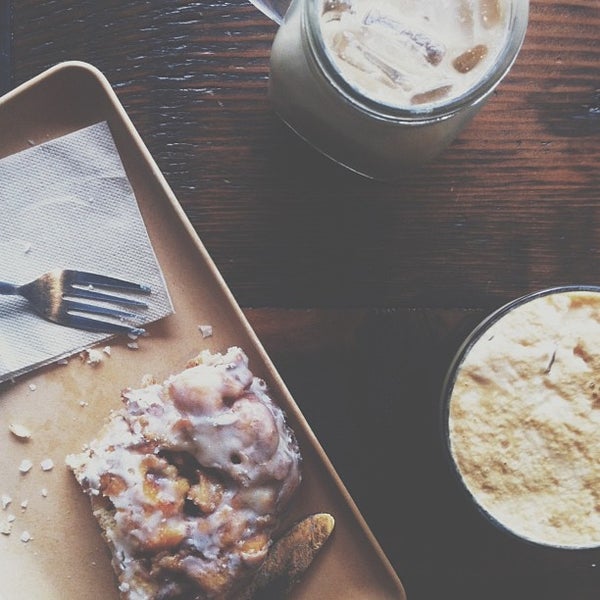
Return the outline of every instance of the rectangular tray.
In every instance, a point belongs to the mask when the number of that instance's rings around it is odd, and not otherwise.
[[[0,506],[0,521],[10,512],[16,516],[11,536],[0,535],[0,600],[39,598],[46,600],[117,600],[118,596],[108,554],[88,504],[64,463],[64,457],[92,439],[112,408],[119,406],[121,389],[139,386],[143,376],[150,373],[160,380],[179,370],[204,347],[217,352],[236,344],[249,355],[251,371],[267,381],[274,399],[285,409],[303,452],[303,482],[287,518],[290,523],[313,512],[330,512],[336,519],[335,533],[292,595],[292,600],[406,599],[404,588],[257,338],[105,77],[90,64],[68,61],[52,68],[0,98],[0,158],[100,121],[108,121],[135,194],[175,306],[175,314],[149,327],[149,337],[141,339],[138,351],[127,348],[128,339],[114,340],[111,356],[95,367],[74,356],[67,365],[52,365],[0,387],[0,495],[9,494],[13,501],[5,511]],[[26,425],[34,432],[30,441],[21,443],[8,433],[8,424],[14,422]],[[35,468],[25,477],[17,469],[23,457],[32,460]],[[49,456],[56,465],[51,472],[42,472],[36,465]],[[214,335],[203,340],[197,327],[201,324],[212,324]],[[26,544],[18,538],[25,528],[34,538]]]

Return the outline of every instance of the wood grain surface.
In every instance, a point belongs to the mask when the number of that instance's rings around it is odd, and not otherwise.
[[[514,67],[473,123],[436,162],[406,174],[395,184],[370,182],[331,163],[302,142],[273,114],[267,96],[270,48],[277,26],[243,0],[184,2],[180,0],[0,0],[0,15],[11,15],[10,71],[2,80],[15,86],[62,60],[84,60],[105,73],[216,263],[399,574],[411,600],[461,599],[593,599],[600,591],[600,553],[567,561],[519,547],[486,526],[458,494],[444,462],[438,423],[442,383],[453,354],[470,329],[493,308],[529,291],[565,283],[600,283],[600,2],[596,0],[532,0],[528,36]]]
[[[246,313],[283,377],[402,580],[409,600],[459,599],[464,600],[593,600],[600,594],[600,550],[566,556],[524,545],[496,530],[475,511],[460,490],[446,460],[441,429],[441,392],[449,364],[466,335],[485,315],[479,310],[436,309],[334,310],[249,309]]]
[[[532,1],[529,32],[516,64],[483,111],[438,162],[406,175],[401,182],[389,185],[367,181],[331,163],[294,136],[273,114],[267,96],[269,53],[276,26],[244,0],[214,2],[82,0],[20,0],[13,5],[13,48],[14,84],[20,83],[63,59],[82,59],[100,68],[109,79],[239,301],[243,306],[346,307],[490,307],[527,291],[564,282],[599,282],[597,202],[600,190],[599,160],[600,106],[600,9],[598,0]]]

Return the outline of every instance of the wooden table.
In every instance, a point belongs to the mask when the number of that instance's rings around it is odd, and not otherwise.
[[[482,599],[597,598],[600,591],[600,553],[593,553],[575,566],[534,558],[483,525],[455,492],[441,456],[437,419],[441,384],[452,355],[469,330],[488,312],[511,299],[533,290],[568,283],[600,282],[600,0],[532,0],[529,33],[515,66],[473,124],[436,163],[406,175],[398,184],[368,182],[329,162],[293,135],[273,114],[267,96],[269,51],[277,26],[245,1],[0,0],[0,87],[5,91],[63,60],[78,59],[92,63],[107,76],[191,220],[399,574],[411,600],[442,598]]]

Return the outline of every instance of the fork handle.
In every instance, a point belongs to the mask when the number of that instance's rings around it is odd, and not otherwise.
[[[15,285],[10,283],[0,281],[0,294],[5,295],[18,295],[18,286]]]

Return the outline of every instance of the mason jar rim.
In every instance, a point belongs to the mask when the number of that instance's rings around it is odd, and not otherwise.
[[[385,120],[400,121],[417,125],[440,121],[451,117],[464,108],[474,106],[482,102],[490,95],[512,67],[523,44],[527,29],[529,13],[529,0],[512,0],[510,22],[505,44],[499,54],[495,63],[475,84],[463,93],[447,102],[437,102],[430,109],[404,108],[377,101],[365,95],[345,80],[333,62],[324,42],[320,26],[320,8],[324,0],[304,0],[303,5],[303,28],[307,33],[308,43],[314,58],[328,81],[344,98],[358,109],[368,113],[373,117]]]

